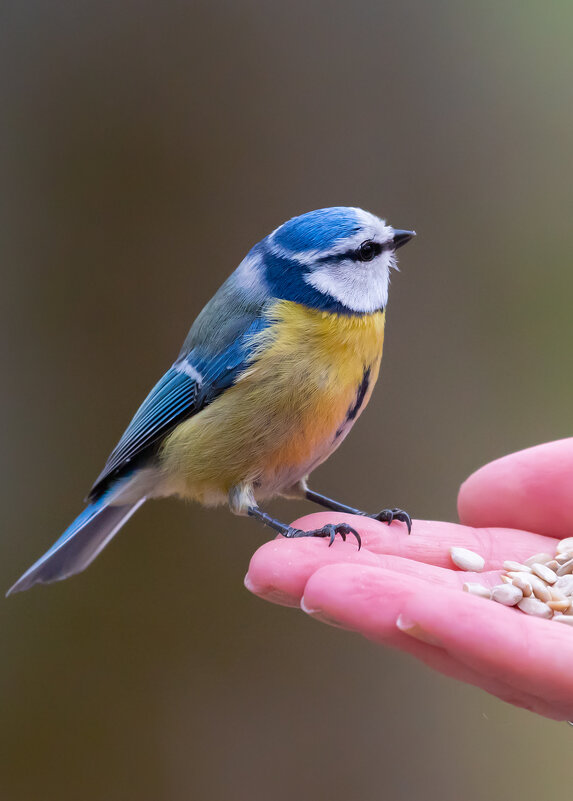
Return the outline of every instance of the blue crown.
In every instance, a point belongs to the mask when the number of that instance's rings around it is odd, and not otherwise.
[[[276,230],[273,237],[274,242],[288,251],[295,252],[318,250],[328,250],[341,240],[353,235],[360,229],[360,224],[356,210],[348,207],[333,207],[320,209],[293,218]]]

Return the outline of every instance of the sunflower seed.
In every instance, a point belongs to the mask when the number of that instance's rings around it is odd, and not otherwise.
[[[557,544],[556,549],[559,554],[565,551],[572,550],[573,552],[573,537],[569,537],[561,540]]]
[[[468,582],[463,584],[463,590],[468,593],[489,599],[491,598],[491,593],[490,589],[478,583]]]
[[[456,566],[463,570],[475,572],[479,572],[485,567],[485,561],[483,557],[471,550],[460,547],[450,547],[450,555],[453,562]]]
[[[534,616],[544,618],[551,618],[553,615],[553,611],[546,603],[534,598],[523,598],[517,605],[524,613]]]
[[[571,599],[567,598],[560,600],[551,600],[546,603],[552,609],[557,612],[565,612],[570,608],[571,604]]]
[[[558,615],[560,616],[556,616],[552,619],[555,621],[564,623],[570,626],[573,626],[573,616],[563,615]]]
[[[518,577],[513,578],[512,583],[514,586],[521,590],[524,597],[529,597],[532,593],[532,588],[530,583],[521,577],[517,576]],[[502,575],[502,579],[504,578]]]
[[[551,597],[548,587],[540,578],[533,574],[529,575],[525,574],[521,574],[524,579],[531,585],[533,593],[539,598],[544,601],[550,599]]]
[[[553,556],[547,553],[542,552],[534,555],[525,560],[524,565],[531,567],[535,563],[545,563],[553,559]]]
[[[559,577],[572,573],[573,573],[573,558],[563,563],[558,567],[555,574]]]
[[[568,574],[558,578],[554,586],[562,593],[567,596],[573,595],[573,574]]]
[[[531,566],[532,572],[536,574],[540,578],[548,584],[553,584],[557,581],[557,576],[554,571],[547,567],[547,565],[539,563],[533,563]]]
[[[522,572],[524,571],[517,572],[512,570],[508,575],[513,578],[521,578],[526,581],[531,582],[529,581],[537,582],[541,580],[532,573]]]
[[[503,584],[493,587],[491,593],[491,598],[497,602],[507,606],[513,606],[523,599],[523,594],[521,590],[513,585]]]
[[[507,560],[503,562],[503,567],[505,571],[527,572],[527,573],[531,572],[531,567],[516,561],[511,560]]]
[[[543,602],[547,602],[547,601],[551,600],[551,595],[548,588],[544,585],[541,587],[537,586],[532,588],[533,589],[533,593],[537,599]]]

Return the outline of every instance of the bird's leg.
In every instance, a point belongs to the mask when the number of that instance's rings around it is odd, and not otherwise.
[[[300,530],[282,523],[261,510],[256,506],[250,506],[247,510],[248,515],[258,520],[287,538],[314,537],[329,537],[329,546],[332,545],[338,533],[345,542],[347,534],[353,534],[357,540],[359,548],[361,547],[361,538],[357,531],[346,523],[336,524],[328,524],[319,529],[315,529],[307,531]]]
[[[275,531],[286,537],[290,527],[273,518],[268,514],[264,512],[256,506],[248,507],[247,514],[250,516],[258,520]]]
[[[403,522],[407,525],[408,533],[410,533],[412,524],[410,516],[407,512],[397,508],[385,509],[376,514],[369,514],[365,512],[341,503],[311,490],[304,485],[303,492],[306,499],[323,507],[333,511],[369,517],[376,520],[390,524],[394,520],[398,520]]]
[[[251,516],[287,538],[312,537],[328,537],[330,546],[338,533],[345,542],[347,534],[353,534],[357,540],[360,549],[361,543],[360,534],[347,523],[335,524],[328,524],[319,529],[304,531],[287,525],[277,520],[261,510],[257,505],[254,495],[254,489],[251,484],[246,483],[233,486],[229,492],[229,507],[234,514]],[[299,496],[303,488],[298,486],[295,490]]]

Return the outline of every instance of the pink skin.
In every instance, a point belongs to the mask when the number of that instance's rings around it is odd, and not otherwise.
[[[319,621],[357,632],[376,642],[407,651],[431,667],[451,677],[476,685],[508,702],[557,720],[573,720],[573,630],[569,626],[535,617],[461,591],[464,582],[475,581],[490,586],[498,584],[504,559],[522,561],[537,552],[555,553],[556,540],[573,535],[573,438],[530,448],[492,462],[469,477],[459,490],[458,507],[461,525],[415,519],[410,538],[403,523],[394,522],[391,526],[366,518],[330,513],[313,514],[292,524],[305,530],[333,522],[348,522],[361,533],[363,547],[359,552],[351,536],[346,544],[338,538],[330,549],[324,540],[278,538],[263,545],[252,557],[245,583],[250,592],[275,603],[300,608]],[[480,574],[459,571],[450,560],[449,548],[458,545],[479,552],[487,562]]]

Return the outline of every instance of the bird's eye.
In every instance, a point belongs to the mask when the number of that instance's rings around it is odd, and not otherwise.
[[[366,240],[366,241],[362,243],[358,249],[358,258],[362,261],[371,261],[380,251],[380,247],[374,242],[370,240]]]

